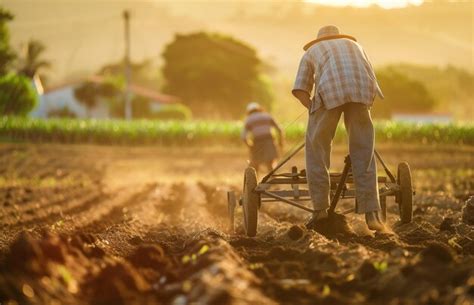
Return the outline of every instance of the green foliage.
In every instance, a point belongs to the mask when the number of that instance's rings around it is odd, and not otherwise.
[[[136,119],[141,119],[150,118],[151,116],[151,104],[150,99],[139,96],[135,96],[132,101],[132,110],[133,118]],[[121,108],[124,109],[124,107]]]
[[[147,59],[140,62],[130,62],[131,74],[131,83],[135,84],[158,91],[160,90],[159,85],[161,81],[159,77],[160,76],[153,64],[151,60]],[[123,76],[125,71],[125,66],[123,61],[119,61],[121,62],[112,63],[105,65],[98,70],[97,74],[114,80],[120,83],[120,88],[124,89],[125,85],[125,80]]]
[[[67,107],[65,105],[64,107],[56,109],[49,111],[47,115],[49,119],[50,118],[76,118],[76,114]]]
[[[152,110],[152,102],[147,98],[139,96],[135,96],[132,101],[132,111],[134,119],[146,119],[169,120],[187,120],[191,119],[192,115],[190,109],[184,105],[180,104],[163,105],[157,110]],[[124,118],[124,103],[123,99],[111,101],[111,112],[114,118]]]
[[[373,265],[375,269],[381,273],[384,273],[388,268],[388,263],[385,261],[381,261],[383,262],[374,262]]]
[[[132,121],[118,120],[100,120],[54,119],[43,120],[39,119],[8,117],[2,117],[0,121],[0,136],[18,140],[35,141],[44,141],[68,143],[128,144],[151,144],[168,145],[173,144],[180,145],[196,143],[226,143],[230,142],[241,143],[240,139],[241,123],[231,122],[191,121],[149,120],[136,120]]]
[[[5,75],[8,71],[16,57],[15,53],[13,51],[10,46],[9,41],[9,32],[6,23],[13,19],[13,15],[4,8],[0,7],[0,76]]]
[[[48,68],[52,65],[50,62],[41,58],[46,48],[42,42],[37,40],[29,40],[25,49],[25,53],[20,59],[20,66],[18,70],[18,73],[26,76],[32,79],[40,70]]]
[[[13,117],[2,117],[0,121],[0,137],[15,140],[69,143],[128,144],[188,145],[199,144],[234,144],[241,145],[240,133],[243,126],[241,122],[233,121],[184,121],[162,120],[138,120],[134,121],[110,120],[51,119],[47,120]],[[396,143],[443,144],[459,144],[474,145],[474,123],[438,124],[423,124],[397,123],[386,121],[376,121],[375,126],[377,143],[391,142]],[[304,140],[305,124],[292,124],[285,131],[288,142],[298,142]],[[346,132],[341,124],[336,133],[335,142],[340,143],[346,141]]]
[[[181,97],[185,104],[190,107],[194,114],[203,117],[216,117],[239,118],[244,111],[246,104],[253,100],[261,102],[266,108],[270,108],[272,99],[268,83],[263,80],[260,75],[262,63],[253,48],[231,37],[217,34],[202,33],[183,35],[177,35],[174,41],[167,45],[162,55],[165,62],[163,73],[166,83],[164,90],[168,93]]]
[[[148,119],[152,118],[151,104],[150,99],[139,96],[134,96],[131,103],[132,109],[133,119]],[[125,102],[123,96],[117,96],[117,97],[109,100],[110,112],[112,117],[118,119],[125,119]]]
[[[97,105],[99,98],[112,98],[118,95],[120,91],[115,83],[111,82],[100,83],[90,82],[86,82],[74,90],[74,94],[78,101],[84,105],[88,111],[89,111]]]
[[[74,90],[74,95],[78,101],[84,105],[88,110],[96,106],[97,102],[97,85],[91,82],[87,82],[82,85]]]
[[[156,119],[167,120],[187,120],[191,119],[192,115],[190,109],[184,105],[180,104],[173,104],[171,105],[164,105],[160,107],[159,111],[155,112],[152,114],[152,118]]]
[[[8,74],[0,77],[0,115],[12,115],[25,116],[32,110],[33,110],[37,103],[37,95],[29,79],[23,76],[12,74]]]
[[[437,102],[427,89],[425,85],[421,82],[408,77],[404,74],[391,67],[387,67],[377,71],[377,77],[385,97],[383,101],[378,100],[374,105],[372,113],[377,118],[390,118],[392,114],[397,112],[402,113],[427,113],[434,109]]]
[[[453,114],[456,118],[471,120],[474,113],[474,73],[464,69],[451,66],[447,66],[443,68],[435,66],[426,66],[410,64],[403,64],[391,65],[386,68],[391,69],[423,83],[430,93],[437,98],[438,103],[435,109],[437,111]]]

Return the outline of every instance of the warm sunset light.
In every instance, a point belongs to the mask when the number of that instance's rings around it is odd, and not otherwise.
[[[339,6],[350,6],[363,7],[367,7],[371,5],[379,5],[379,6],[387,9],[404,7],[410,5],[421,5],[425,0],[306,0],[305,2],[320,4],[324,5]]]
[[[474,305],[474,0],[0,0],[0,305],[137,305],[191,305],[317,304],[362,305]]]

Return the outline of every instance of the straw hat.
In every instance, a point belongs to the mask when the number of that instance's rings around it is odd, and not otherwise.
[[[318,33],[317,38],[317,39],[311,41],[306,44],[303,48],[306,52],[310,47],[318,42],[326,40],[344,38],[350,39],[354,41],[357,41],[353,36],[341,34],[339,30],[336,26],[332,25],[328,25],[321,28]]]
[[[249,113],[255,111],[260,111],[262,109],[260,105],[261,104],[259,104],[255,102],[252,102],[248,104],[246,108],[247,113]]]

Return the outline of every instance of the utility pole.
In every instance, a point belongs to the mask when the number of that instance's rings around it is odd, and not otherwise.
[[[128,120],[132,119],[132,115],[131,94],[130,90],[131,82],[131,78],[130,45],[130,14],[128,10],[123,11],[124,24],[125,28],[124,27],[125,33],[124,31],[125,37],[125,46],[124,63],[125,85],[124,99],[125,103],[125,118]]]

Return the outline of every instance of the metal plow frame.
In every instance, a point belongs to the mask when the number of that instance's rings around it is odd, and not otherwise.
[[[263,203],[280,202],[290,205],[313,214],[315,210],[303,204],[312,201],[308,189],[302,189],[301,186],[307,185],[306,172],[304,169],[300,171],[295,167],[288,173],[275,173],[282,167],[306,145],[301,143],[285,158],[278,163],[273,170],[264,176],[252,191],[253,195],[258,194],[259,198],[258,207]],[[394,176],[383,160],[379,153],[375,149],[374,154],[376,159],[384,169],[386,176],[378,176],[380,202],[382,211],[382,219],[386,221],[386,198],[390,196],[394,196],[396,201],[399,205],[402,222],[410,222],[412,210],[412,196],[414,193],[411,182],[411,174],[410,169],[407,163],[400,163],[399,168],[398,176],[408,177],[401,181]],[[330,173],[330,189],[331,197],[329,213],[334,213],[338,203],[341,199],[355,199],[355,189],[347,186],[353,184],[354,180],[351,171],[351,160],[348,154],[344,161],[345,164],[342,173]],[[234,218],[235,208],[238,204],[242,206],[247,204],[243,199],[250,196],[241,196],[238,201],[235,192],[231,191],[228,194],[228,211],[230,219],[230,230],[234,231]],[[291,189],[279,190],[271,190],[272,186],[291,186]],[[347,214],[355,211],[356,207],[341,212],[341,214]],[[249,223],[258,219],[246,219],[245,224]],[[246,230],[247,235],[254,237]],[[404,171],[401,175],[400,170]]]

